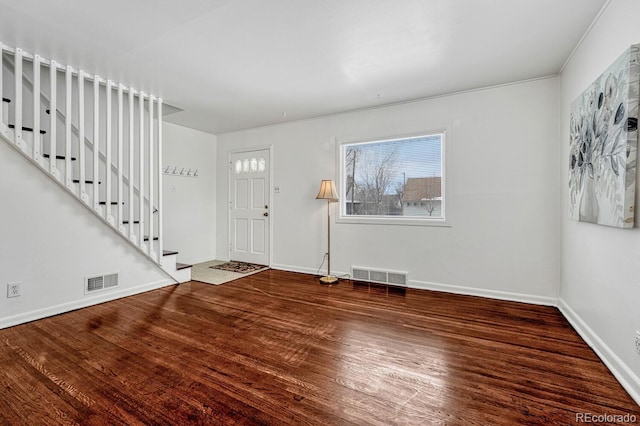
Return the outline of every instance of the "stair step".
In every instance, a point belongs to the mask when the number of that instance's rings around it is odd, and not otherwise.
[[[56,159],[61,160],[67,159],[66,158],[66,156],[62,155],[56,155]],[[50,154],[46,154],[46,153],[42,155],[44,156],[42,157],[46,158],[50,158]],[[76,161],[77,159],[75,157],[71,157],[71,161]]]
[[[95,182],[92,180],[85,180],[85,184],[92,184]],[[75,179],[74,178],[73,183],[80,183],[80,180],[79,179]],[[98,183],[99,184],[101,184],[100,180]]]
[[[3,97],[2,100],[2,101],[6,103],[10,103],[11,101],[12,100]]]
[[[149,237],[147,236],[145,236],[144,239],[144,241],[149,241]],[[159,240],[159,238],[157,237],[153,237],[154,242],[155,241]]]
[[[117,201],[113,201],[109,203],[112,205],[118,205],[118,202]],[[101,201],[100,200],[99,205],[106,205],[106,201]],[[123,205],[126,203],[122,202]]]
[[[33,132],[33,129],[28,127],[23,126],[22,129],[23,131],[32,132]],[[16,128],[15,127],[15,125],[13,124],[9,124],[8,127],[12,129]],[[40,130],[39,133],[43,135],[46,134],[46,131],[42,130]]]
[[[163,250],[163,256],[177,255],[178,253],[177,251],[165,250]]]
[[[180,263],[176,263],[176,270],[180,270],[190,268],[192,268],[193,265]]]

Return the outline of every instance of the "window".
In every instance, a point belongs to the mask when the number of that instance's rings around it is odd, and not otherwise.
[[[248,173],[261,173],[265,172],[266,168],[266,161],[263,157],[258,160],[253,157],[251,160],[247,159],[242,160],[238,159],[235,163],[235,174]]]
[[[433,224],[444,221],[444,149],[445,135],[443,131],[434,133],[391,139],[352,143],[345,143],[340,146],[340,220],[346,222],[416,224]]]

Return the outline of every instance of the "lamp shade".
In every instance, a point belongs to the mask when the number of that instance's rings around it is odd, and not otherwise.
[[[315,199],[325,199],[329,200],[336,203],[339,199],[338,194],[336,190],[335,183],[331,180],[322,180],[321,184],[320,189]]]

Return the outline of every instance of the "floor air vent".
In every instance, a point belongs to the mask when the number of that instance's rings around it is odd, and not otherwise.
[[[114,274],[103,275],[92,277],[86,278],[85,283],[85,293],[90,293],[111,288],[118,286],[118,273],[112,273]]]
[[[390,271],[375,269],[352,266],[351,270],[352,280],[379,283],[401,286],[408,286],[408,272]]]

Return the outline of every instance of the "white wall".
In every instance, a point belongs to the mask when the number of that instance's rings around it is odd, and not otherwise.
[[[558,162],[558,79],[550,78],[416,102],[225,134],[218,135],[218,165],[217,252],[219,259],[228,256],[228,211],[226,207],[228,188],[228,155],[230,150],[249,147],[274,146],[274,185],[281,187],[281,193],[273,195],[271,215],[273,222],[273,267],[304,272],[316,273],[326,247],[326,204],[314,199],[322,178],[336,178],[336,157],[335,140],[358,140],[442,129],[447,129],[447,211],[450,228],[351,224],[340,223],[332,225],[332,271],[348,273],[351,265],[409,271],[412,286],[550,304],[556,303],[559,273]]]
[[[215,259],[216,251],[215,241],[216,235],[215,219],[216,193],[216,136],[210,134],[165,122],[163,126],[163,167],[168,166],[189,169],[198,169],[198,178],[163,175],[164,235],[164,248],[179,251],[178,262],[193,264]]]
[[[174,283],[171,279],[142,254],[134,248],[25,159],[4,141],[0,142],[0,328],[145,291]],[[119,272],[120,276],[120,287],[112,290],[85,296],[84,291],[84,277]],[[22,282],[22,297],[7,299],[6,284],[13,282]]]
[[[640,231],[636,214],[636,227],[630,230],[619,229],[568,220],[568,145],[570,104],[629,46],[640,42],[640,27],[636,19],[640,14],[640,2],[632,0],[614,0],[609,5],[570,61],[561,76],[561,135],[560,172],[563,191],[561,207],[562,248],[560,304],[562,310],[601,357],[635,399],[640,402],[640,357],[634,351],[635,330],[640,330],[640,310],[637,305],[640,300]],[[640,195],[636,192],[636,207],[640,201]]]

